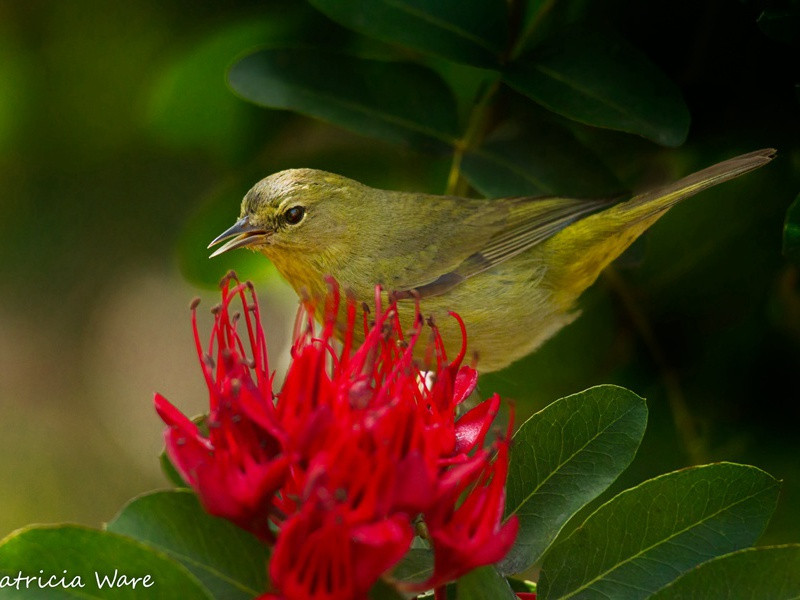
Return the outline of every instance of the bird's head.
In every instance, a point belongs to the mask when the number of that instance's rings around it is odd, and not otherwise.
[[[357,182],[335,174],[313,169],[290,169],[273,174],[259,181],[245,196],[242,202],[240,216],[236,223],[213,240],[209,247],[223,243],[210,257],[216,256],[231,249],[247,247],[272,255],[287,251],[306,253],[316,253],[331,247],[346,234],[348,224],[347,213],[363,196],[364,186]]]

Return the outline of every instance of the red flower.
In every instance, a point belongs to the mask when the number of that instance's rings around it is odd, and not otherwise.
[[[479,453],[468,463],[457,467],[447,473],[442,479],[440,497],[424,515],[430,534],[435,555],[435,571],[425,587],[434,587],[453,579],[476,567],[497,562],[507,554],[514,542],[518,528],[518,521],[514,517],[502,525],[505,502],[505,485],[508,466],[508,440],[498,442],[499,449],[492,463],[487,467],[483,452]]]
[[[156,410],[168,426],[165,435],[166,450],[170,459],[184,479],[198,494],[209,513],[229,519],[265,540],[273,539],[268,525],[272,510],[272,496],[282,485],[289,467],[289,457],[281,453],[283,432],[275,419],[264,337],[257,304],[246,305],[245,286],[240,285],[230,290],[230,279],[226,279],[222,289],[222,304],[214,310],[215,320],[207,355],[203,353],[197,328],[196,313],[197,301],[192,306],[192,324],[200,362],[209,390],[210,411],[206,423],[208,434],[204,435],[198,426],[182,414],[160,394],[155,395]],[[253,362],[245,356],[244,347],[235,329],[235,321],[242,317],[229,314],[230,303],[238,295],[246,309],[244,313]],[[247,290],[255,300],[253,289],[248,286]]]
[[[211,397],[207,434],[158,394],[155,407],[168,426],[165,436],[169,458],[212,514],[227,518],[275,545],[268,570],[277,593],[263,598],[344,600],[365,598],[372,585],[401,559],[411,545],[416,521],[423,517],[435,555],[435,572],[424,587],[438,586],[474,568],[500,560],[512,545],[518,525],[515,518],[502,523],[508,462],[508,439],[499,440],[493,449],[483,445],[500,404],[497,395],[456,419],[457,406],[475,389],[478,373],[462,364],[466,339],[457,358],[449,362],[436,328],[431,353],[437,368],[427,374],[420,371],[412,355],[425,326],[420,314],[407,336],[401,331],[395,303],[383,310],[378,291],[374,315],[363,314],[364,343],[355,348],[356,307],[349,301],[345,307],[348,324],[340,352],[335,351],[333,335],[340,302],[336,286],[332,284],[321,334],[315,334],[312,305],[301,308],[290,367],[280,393],[273,397],[257,302],[251,286],[225,278],[207,353],[200,344],[193,305],[193,324],[198,352]],[[231,315],[231,304],[237,297],[243,306],[242,315]],[[236,331],[236,323],[245,321],[245,343]]]
[[[298,599],[348,600],[365,597],[370,588],[384,572],[402,558],[412,541],[413,530],[406,515],[398,514],[389,519],[350,525],[346,511],[325,509],[309,503],[282,528],[270,565],[270,576],[273,584],[280,590],[285,598]]]

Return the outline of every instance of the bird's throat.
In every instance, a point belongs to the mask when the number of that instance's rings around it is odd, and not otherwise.
[[[267,248],[261,252],[269,258],[283,278],[291,285],[300,298],[323,299],[330,293],[330,288],[319,268],[312,264],[304,257],[299,257],[296,252],[274,252],[272,248]]]

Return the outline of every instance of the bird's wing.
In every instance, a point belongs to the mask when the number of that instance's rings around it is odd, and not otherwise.
[[[455,267],[440,275],[432,281],[401,293],[401,297],[413,294],[426,297],[442,294],[466,279],[502,263],[551,237],[578,219],[611,205],[614,200],[581,200],[562,198],[516,198],[493,202],[503,203],[505,210],[503,224],[475,251],[459,262]]]

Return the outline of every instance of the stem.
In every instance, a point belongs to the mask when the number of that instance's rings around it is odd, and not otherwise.
[[[480,143],[485,133],[490,101],[497,91],[500,85],[500,73],[483,91],[479,99],[473,106],[469,116],[466,130],[463,136],[457,140],[454,146],[454,153],[448,177],[446,195],[463,195],[466,190],[466,183],[461,174],[461,166],[464,155],[470,150],[476,148]],[[555,0],[545,0],[522,34],[518,36],[501,59],[503,64],[517,57],[522,50],[528,37],[535,31],[555,4]],[[510,0],[510,13],[513,17],[523,15],[524,9],[518,0]]]
[[[684,450],[691,464],[702,464],[708,462],[709,458],[705,440],[698,432],[697,424],[688,407],[676,372],[670,365],[654,333],[646,315],[637,302],[626,283],[613,267],[607,267],[604,272],[605,279],[621,301],[640,337],[645,344],[659,370],[666,392],[674,423]]]
[[[555,5],[555,0],[545,0],[540,7],[538,11],[518,37],[516,41],[508,55],[510,60],[517,59],[524,48],[527,41],[535,30],[539,27],[542,22]]]
[[[466,183],[461,174],[461,165],[464,154],[470,150],[478,146],[484,135],[490,102],[491,99],[499,88],[500,80],[498,75],[491,84],[486,87],[478,100],[473,107],[470,113],[467,126],[463,136],[456,141],[453,158],[448,178],[446,195],[464,195],[466,187]]]

